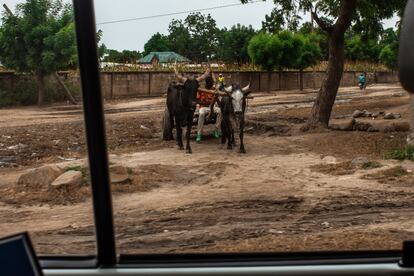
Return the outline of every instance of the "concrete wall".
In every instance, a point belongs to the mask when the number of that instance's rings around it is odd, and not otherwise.
[[[161,72],[154,71],[152,72],[101,72],[101,83],[103,95],[107,99],[123,97],[138,97],[159,96],[165,94],[169,83],[174,79],[174,74],[169,72]],[[253,91],[282,90],[295,90],[300,88],[300,73],[295,71],[288,71],[286,72],[222,72],[225,78],[227,84],[237,83],[242,86],[246,85],[250,82]],[[302,72],[303,89],[318,89],[321,85],[326,72]],[[398,82],[398,74],[395,72],[376,72],[367,74],[368,83],[393,83]],[[4,72],[0,72],[0,89],[8,89],[12,90],[14,85],[22,78],[28,77],[12,73]],[[359,72],[344,72],[341,82],[341,86],[356,86]],[[69,77],[65,76],[67,80],[79,86],[80,81],[79,76],[73,76]],[[199,75],[196,72],[187,72],[183,74],[188,76]]]

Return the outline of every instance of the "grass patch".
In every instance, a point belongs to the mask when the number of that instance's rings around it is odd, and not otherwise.
[[[375,180],[383,184],[390,184],[407,185],[411,186],[411,183],[413,183],[413,174],[407,171],[407,170],[400,166],[396,166],[391,168],[371,174],[365,175],[361,178],[369,180]]]
[[[369,161],[363,164],[362,165],[362,169],[367,170],[378,168],[382,167],[382,164],[378,163],[380,162],[373,161]]]
[[[70,171],[82,171],[82,167],[80,166],[70,166],[66,168],[65,167],[65,172]]]
[[[386,177],[399,177],[404,176],[409,174],[404,168],[400,166],[396,166],[396,167],[391,168],[387,170],[383,171],[383,175]]]
[[[335,164],[322,164],[314,165],[310,167],[312,171],[321,173],[329,175],[333,175],[337,176],[344,175],[349,175],[354,174],[356,170],[352,165],[350,161],[346,161],[348,162],[344,162]]]
[[[389,153],[386,157],[387,159],[404,160],[409,160],[414,161],[414,146],[410,145],[408,145],[402,148],[396,149]]]
[[[132,176],[134,173],[132,168],[128,167],[127,168],[127,172],[129,176]]]

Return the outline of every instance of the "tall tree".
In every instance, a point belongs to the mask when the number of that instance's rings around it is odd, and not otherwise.
[[[219,30],[216,25],[216,21],[212,18],[210,14],[204,15],[198,12],[199,13],[192,13],[186,17],[184,21],[175,19],[170,22],[169,29],[169,33],[168,37],[171,46],[171,50],[176,52],[194,61],[200,62],[205,61],[209,58],[214,56],[217,51]]]
[[[245,26],[238,24],[228,30],[224,28],[220,31],[219,40],[219,44],[217,52],[218,54],[218,58],[228,63],[236,63],[241,64],[249,62],[248,48],[248,44],[250,40],[256,33],[256,32],[251,25]]]
[[[122,58],[122,53],[114,49],[107,49],[105,54],[104,59],[105,62],[122,63],[123,57]]]
[[[283,12],[283,19],[291,24],[295,25],[298,20],[296,15],[300,12],[311,12],[313,19],[323,31],[327,34],[329,43],[329,58],[328,67],[325,79],[319,91],[312,109],[311,119],[309,123],[309,127],[315,127],[319,125],[326,127],[328,126],[330,117],[344,69],[345,33],[354,23],[354,27],[370,31],[379,31],[375,28],[382,19],[391,18],[397,12],[401,14],[407,0],[305,0],[272,0],[275,4],[275,10]],[[240,0],[245,3],[252,0]]]
[[[16,5],[16,13],[12,15],[5,12],[2,18],[2,25],[0,28],[0,62],[5,66],[20,72],[30,72],[36,74],[38,85],[38,106],[42,105],[44,101],[45,87],[45,76],[56,71],[75,67],[77,62],[76,53],[75,35],[72,10],[71,6],[67,4],[63,4],[62,0],[28,0],[25,3]]]
[[[379,61],[393,71],[398,69],[398,44],[393,44],[389,45],[386,45],[381,51],[379,55]]]
[[[310,36],[312,41],[318,43],[321,51],[321,59],[324,60],[328,60],[329,55],[328,50],[328,35],[317,26],[314,26],[314,24],[310,22],[305,22],[301,27],[298,32],[306,37]]]
[[[398,60],[399,38],[399,31],[395,31],[391,28],[385,30],[384,31],[381,36],[380,45],[381,50],[379,56],[379,61],[388,67],[388,68],[392,70],[396,70],[398,67]]]
[[[107,51],[107,48],[105,44],[104,43],[100,44],[101,38],[102,40],[103,32],[102,30],[99,30],[98,29],[96,37],[97,35],[98,51],[98,55],[100,60],[102,59]]]
[[[300,88],[303,89],[303,84],[302,71],[306,68],[315,64],[321,59],[321,53],[318,42],[317,36],[313,35],[309,35],[306,37],[300,33],[295,33],[288,31],[283,31],[274,34],[260,33],[252,38],[249,44],[249,54],[253,62],[269,72],[268,79],[268,90],[270,90],[270,72],[275,69],[300,69]]]
[[[319,36],[312,34],[305,36],[299,33],[295,35],[302,41],[301,46],[299,58],[295,64],[294,63],[292,68],[299,69],[300,75],[300,90],[303,91],[303,70],[318,63],[322,57],[322,52],[319,45]]]
[[[249,43],[248,50],[249,55],[253,63],[258,65],[262,68],[268,72],[268,92],[270,92],[271,72],[276,68],[280,68],[282,56],[283,45],[278,36],[266,33],[259,33],[251,39]]]
[[[147,42],[144,46],[144,56],[149,54],[151,52],[163,52],[170,51],[170,45],[167,36],[163,35],[158,32],[152,36]]]
[[[133,64],[137,63],[138,59],[142,56],[141,55],[138,51],[124,50],[123,49],[122,54],[123,63],[128,63]]]
[[[351,32],[347,38],[345,45],[345,56],[347,60],[357,61],[361,61],[378,62],[378,59],[380,51],[380,46],[378,42],[378,39],[370,38]]]
[[[142,55],[139,51],[123,50],[122,52],[112,49],[108,49],[104,58],[105,63],[106,62],[121,63],[128,63],[132,64],[136,63],[138,59],[142,57]]]
[[[191,36],[188,30],[182,21],[180,20],[173,19],[170,23],[168,28],[169,32],[168,39],[170,44],[171,50],[184,56],[190,59],[194,58],[191,54],[192,50],[191,51],[192,45]]]

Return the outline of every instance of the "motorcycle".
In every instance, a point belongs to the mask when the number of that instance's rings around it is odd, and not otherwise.
[[[360,89],[360,90],[364,90],[366,87],[366,82],[362,81],[360,81],[359,80],[358,85]]]

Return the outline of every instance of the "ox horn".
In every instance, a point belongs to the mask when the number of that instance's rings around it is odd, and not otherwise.
[[[199,82],[200,82],[204,80],[204,79],[210,75],[210,68],[207,68],[204,74],[197,78],[195,79]]]
[[[233,86],[231,85],[228,87],[226,87],[224,88],[225,92],[230,93],[233,91]]]
[[[187,80],[188,79],[184,77],[178,73],[176,66],[174,66],[174,72],[176,77],[179,82],[185,83]]]
[[[246,87],[245,87],[240,90],[244,93],[250,90],[250,82]]]

